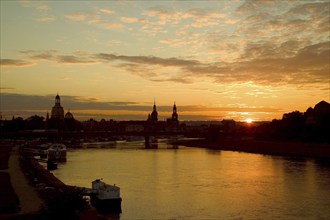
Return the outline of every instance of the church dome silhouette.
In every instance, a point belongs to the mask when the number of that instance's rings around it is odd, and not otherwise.
[[[69,111],[65,114],[65,117],[63,118],[68,119],[73,119],[74,118],[72,113]]]

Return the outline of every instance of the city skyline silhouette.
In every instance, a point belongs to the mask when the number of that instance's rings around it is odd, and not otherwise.
[[[104,1],[94,2],[74,1],[69,4],[53,1],[1,1],[1,104],[3,118],[9,119],[14,115],[25,118],[31,115],[44,115],[53,101],[53,94],[59,92],[63,99],[63,107],[72,109],[77,118],[85,119],[90,118],[113,118],[118,120],[143,119],[155,97],[160,111],[160,118],[167,118],[165,111],[170,113],[174,100],[180,107],[180,118],[186,120],[215,120],[232,119],[238,121],[252,120],[257,121],[267,121],[281,118],[283,114],[295,110],[303,112],[309,107],[322,100],[329,102],[330,93],[329,84],[329,1],[175,1],[170,3],[166,1],[127,1]]]

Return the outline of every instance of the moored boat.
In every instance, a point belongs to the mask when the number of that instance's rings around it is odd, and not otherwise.
[[[48,160],[53,161],[66,161],[67,149],[65,145],[63,144],[52,144],[48,150]]]
[[[92,190],[96,193],[92,195],[91,196],[91,202],[94,207],[100,212],[105,213],[121,213],[121,202],[122,200],[120,196],[120,189],[118,186],[112,185],[107,184],[99,179],[96,179],[96,180],[92,182]]]

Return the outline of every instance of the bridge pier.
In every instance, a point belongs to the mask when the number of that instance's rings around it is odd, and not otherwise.
[[[145,135],[145,148],[148,149],[157,149],[158,147],[158,143],[150,140],[150,136],[149,135]]]
[[[145,136],[145,148],[150,148],[150,144],[149,139],[150,141],[150,136],[146,135]]]

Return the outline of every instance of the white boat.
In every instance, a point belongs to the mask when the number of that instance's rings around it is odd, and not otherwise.
[[[100,212],[107,213],[121,213],[121,202],[122,200],[120,196],[120,189],[118,186],[112,185],[107,184],[99,179],[96,179],[96,180],[92,182],[92,188],[93,192],[95,192],[91,197],[91,202],[94,207]]]
[[[66,161],[67,149],[65,145],[63,144],[52,144],[48,150],[48,160],[53,161]]]

